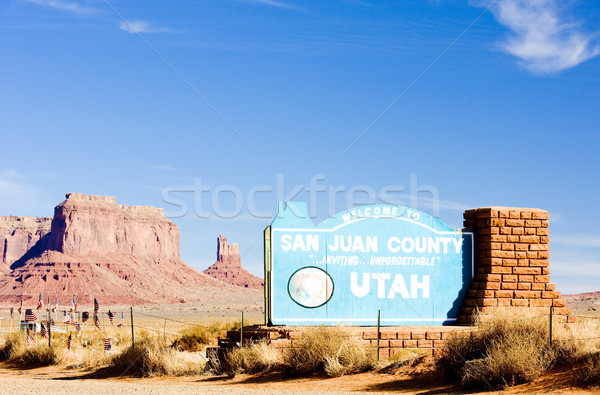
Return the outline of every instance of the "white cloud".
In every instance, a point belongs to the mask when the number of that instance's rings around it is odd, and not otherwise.
[[[0,171],[0,215],[31,215],[35,213],[44,212],[49,208],[53,207],[51,202],[47,202],[48,197],[45,192],[34,186],[34,184],[41,183],[46,183],[56,180],[56,175],[49,173],[26,175],[13,170]]]
[[[93,14],[99,11],[95,8],[85,7],[76,2],[68,2],[60,0],[22,0],[27,2],[43,6],[57,9],[74,13],[78,15],[86,15]]]
[[[574,67],[594,57],[600,53],[600,46],[593,42],[593,35],[586,34],[581,28],[581,23],[570,19],[556,0],[496,0],[490,9],[500,23],[510,29],[513,34],[500,46],[504,51],[518,58],[522,66],[533,73],[544,74],[553,73]],[[480,7],[489,6],[490,1],[483,1],[471,0],[471,4]]]
[[[246,0],[246,2],[259,4],[271,6],[281,8],[295,9],[296,7],[292,5],[280,2],[281,1],[271,0]]]
[[[131,33],[165,33],[172,32],[171,30],[166,28],[155,26],[150,23],[146,21],[138,20],[134,20],[130,21],[120,21],[120,29],[126,32]]]
[[[173,172],[178,170],[175,167],[167,165],[154,165],[153,164],[152,169],[166,171]]]
[[[552,236],[551,241],[557,244],[564,245],[572,247],[595,248],[600,248],[600,236],[584,234],[580,234],[578,235]]]

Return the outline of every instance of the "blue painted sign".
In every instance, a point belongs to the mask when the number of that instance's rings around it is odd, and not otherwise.
[[[439,325],[455,323],[474,272],[473,234],[451,228],[428,214],[404,207],[385,205],[364,206],[339,213],[317,225],[309,218],[306,203],[289,202],[280,204],[279,213],[265,233],[265,254],[267,314],[272,325],[375,325],[379,309],[382,325]]]

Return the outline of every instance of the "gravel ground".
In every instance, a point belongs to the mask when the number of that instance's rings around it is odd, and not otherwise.
[[[53,379],[38,379],[14,377],[10,378],[0,378],[0,394],[29,394],[44,393],[108,395],[133,393],[138,394],[224,394],[284,394],[288,395],[305,394],[314,394],[316,392],[271,390],[265,389],[246,389],[227,386],[212,385],[204,383],[153,383],[149,384],[143,383],[121,382],[109,380],[75,380]],[[344,394],[341,392],[324,392],[328,394]]]

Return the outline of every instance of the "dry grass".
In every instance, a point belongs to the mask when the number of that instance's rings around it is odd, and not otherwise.
[[[268,371],[281,365],[282,361],[282,353],[274,347],[264,342],[260,342],[252,345],[234,349],[228,354],[226,363],[227,367],[227,373],[231,376],[240,373],[255,373]]]
[[[172,342],[172,346],[180,350],[193,352],[202,351],[205,345],[206,345],[220,337],[225,337],[226,331],[240,329],[240,321],[235,321],[230,323],[222,323],[220,322],[214,323],[209,326],[203,326],[199,325],[186,328],[180,331],[180,336]]]
[[[285,350],[284,357],[284,367],[287,372],[294,374],[308,374],[322,372],[330,376],[338,376],[351,373],[357,373],[373,369],[376,365],[375,353],[364,348],[353,336],[349,329],[342,327],[314,327],[305,330],[301,339],[295,342],[293,346]]]
[[[169,375],[175,375],[196,374],[202,371],[204,366],[189,362],[179,357],[177,352],[171,347],[165,345],[161,338],[150,336],[146,336],[136,340],[135,345],[127,348],[112,358],[107,366],[117,370],[120,374],[136,376]]]
[[[590,355],[584,359],[582,367],[578,371],[578,378],[581,383],[595,386],[600,385],[600,353],[595,353],[597,354]]]
[[[550,345],[549,317],[540,311],[531,309],[513,309],[498,309],[492,316],[478,316],[478,329],[469,333],[455,333],[447,340],[444,353],[437,361],[438,367],[443,369],[449,376],[459,379],[464,386],[482,386],[495,389],[531,381],[548,370],[556,364],[572,364],[598,349],[598,342],[586,340],[598,336],[598,323],[588,324],[583,323],[572,325],[554,323],[553,328],[553,346]],[[586,339],[575,342],[573,339]]]
[[[7,360],[13,364],[23,367],[42,366],[56,365],[62,362],[64,358],[62,350],[58,347],[48,347],[46,342],[40,342],[30,345],[26,344],[24,335],[15,333],[8,336],[4,344],[0,349],[0,355],[2,359]]]

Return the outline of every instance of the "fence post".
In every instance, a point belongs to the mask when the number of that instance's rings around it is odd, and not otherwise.
[[[554,345],[553,344],[553,332],[552,334],[553,328],[553,306],[550,306],[549,323],[549,338],[550,346]]]
[[[51,328],[51,317],[50,306],[48,306],[48,312],[47,317],[48,317],[47,321],[48,329],[47,327],[48,335],[48,346],[51,347],[51,339],[52,335]]]
[[[242,310],[241,315],[241,319],[240,336],[240,347],[243,347],[243,340],[244,322],[244,313]]]
[[[131,305],[130,309],[131,323],[131,330],[132,340],[131,338],[132,346],[132,350],[134,347],[134,328],[133,313],[133,309]]]
[[[379,361],[380,357],[380,310],[378,310],[377,319],[377,361]]]

